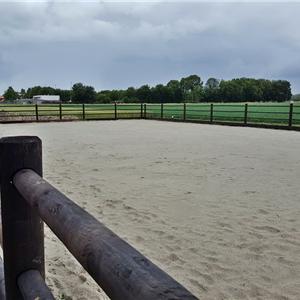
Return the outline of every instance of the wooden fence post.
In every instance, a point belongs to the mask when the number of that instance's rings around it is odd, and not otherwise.
[[[245,103],[244,118],[244,125],[247,125],[248,117],[248,103]]]
[[[43,223],[35,209],[30,207],[18,192],[12,183],[12,179],[15,173],[20,170],[26,168],[32,169],[42,177],[42,149],[41,140],[36,137],[20,136],[22,137],[5,137],[0,140],[0,162],[1,170],[0,174],[2,227],[3,233],[3,245],[4,267],[6,294],[6,300],[19,300],[23,299],[17,284],[18,276],[25,271],[32,269],[39,271],[43,279],[45,275],[44,264],[44,236]]]
[[[147,115],[146,104],[144,104],[144,119],[148,118],[147,117]]]
[[[36,121],[39,121],[38,108],[38,104],[36,104],[35,107]]]
[[[293,123],[293,103],[290,103],[289,112],[289,124],[288,124],[290,128],[292,127]]]
[[[143,105],[141,102],[140,113],[140,117],[142,120],[143,116]]]
[[[85,120],[86,119],[85,114],[85,104],[82,104],[82,119]]]
[[[162,102],[161,104],[161,119],[163,119],[164,108],[164,104]]]
[[[117,104],[115,101],[114,106],[114,117],[116,121],[117,119]]]
[[[213,105],[214,107],[213,103],[211,103],[210,108],[210,123],[213,123]]]
[[[62,119],[62,105],[60,102],[59,107],[59,117],[61,121]]]
[[[186,103],[184,103],[183,106],[183,120],[186,121]]]

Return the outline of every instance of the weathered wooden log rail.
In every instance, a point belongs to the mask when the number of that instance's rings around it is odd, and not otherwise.
[[[41,140],[37,137],[5,137],[0,140],[0,175],[3,239],[4,272],[5,284],[1,284],[1,265],[0,269],[0,299],[13,300],[26,299],[54,299],[45,282],[44,249],[44,238],[43,221],[47,224],[90,275],[111,299],[128,300],[168,300],[189,300],[198,299],[186,289],[135,249],[119,237],[42,178],[42,149]]]

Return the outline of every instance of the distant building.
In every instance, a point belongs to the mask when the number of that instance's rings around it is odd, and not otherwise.
[[[28,99],[22,98],[24,99],[19,99],[15,100],[15,104],[32,104],[33,99]]]
[[[32,101],[33,104],[56,104],[60,103],[60,96],[58,95],[35,95],[37,96],[33,96]]]
[[[2,102],[6,99],[5,98],[4,96],[0,96],[0,102]]]

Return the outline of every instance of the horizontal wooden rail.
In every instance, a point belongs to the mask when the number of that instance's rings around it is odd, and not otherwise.
[[[18,285],[24,300],[55,300],[51,292],[45,283],[45,282],[40,273],[36,270],[28,270],[20,275],[18,278]]]
[[[35,172],[29,169],[18,171],[13,179],[13,184],[22,196],[31,206],[36,208],[40,216],[93,278],[112,300],[116,299],[139,300],[170,299],[177,300],[197,299],[191,293],[140,253],[85,211],[52,186]]]

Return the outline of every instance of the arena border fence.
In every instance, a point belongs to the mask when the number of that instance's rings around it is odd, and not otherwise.
[[[92,120],[144,119],[175,121],[222,125],[255,127],[279,129],[300,130],[300,105],[288,104],[263,104],[247,103],[243,104],[239,103],[233,104],[211,103],[178,103],[166,104],[162,103],[140,104],[122,104],[115,103],[111,104],[66,104],[18,105],[0,105],[0,123],[37,122]]]

